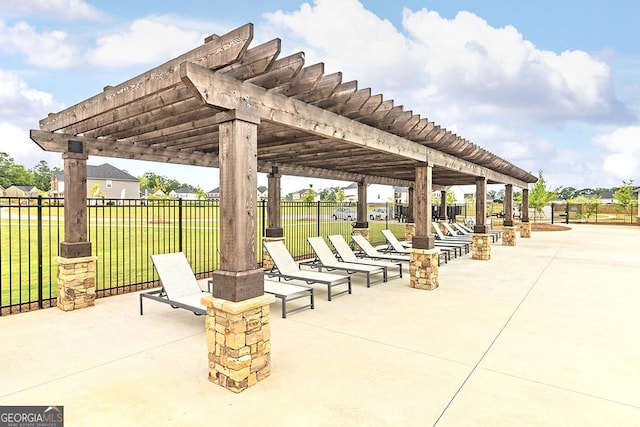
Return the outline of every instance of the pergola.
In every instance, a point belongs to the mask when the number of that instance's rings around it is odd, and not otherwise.
[[[432,251],[434,247],[431,235],[431,193],[446,186],[474,184],[477,190],[476,234],[486,234],[484,196],[487,184],[497,183],[506,184],[506,226],[510,223],[512,186],[523,188],[525,207],[528,184],[536,181],[536,177],[486,150],[366,88],[360,90],[356,81],[343,82],[341,73],[325,75],[323,63],[305,66],[303,52],[280,58],[281,42],[277,39],[249,48],[253,35],[253,24],[247,24],[224,35],[207,37],[203,45],[118,85],[105,87],[103,92],[40,121],[40,130],[31,130],[31,138],[45,150],[63,153],[65,180],[65,240],[60,247],[61,260],[91,257],[91,244],[87,240],[86,207],[86,160],[90,155],[220,168],[220,270],[214,273],[214,298],[237,302],[263,295],[263,274],[255,262],[256,229],[255,225],[257,172],[269,173],[269,237],[282,237],[279,215],[280,176],[289,175],[355,181],[359,186],[357,227],[366,228],[366,184],[382,184],[410,187],[410,219],[416,223],[413,245],[416,250]]]

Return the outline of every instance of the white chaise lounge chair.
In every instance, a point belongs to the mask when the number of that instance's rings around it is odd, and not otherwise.
[[[402,277],[402,261],[397,260],[393,261],[386,261],[360,258],[352,251],[347,242],[342,235],[329,235],[328,238],[335,249],[338,255],[343,262],[353,263],[376,266],[387,268],[387,272],[390,269],[398,269],[398,275],[393,277]]]
[[[332,274],[330,273],[304,270],[300,269],[286,247],[283,241],[277,240],[275,241],[263,242],[264,246],[268,252],[275,266],[264,273],[269,277],[278,277],[278,280],[298,280],[303,281],[307,284],[325,284],[327,287],[327,297],[330,302],[333,296],[337,296],[346,293],[352,294],[351,283],[351,277],[347,275]],[[346,285],[347,289],[334,294],[333,287]]]
[[[410,262],[410,255],[401,255],[397,254],[385,253],[379,251],[364,237],[360,235],[352,235],[352,238],[357,245],[358,245],[366,257],[376,260],[402,261],[406,262]]]
[[[206,314],[206,307],[200,303],[202,296],[211,295],[213,284],[211,279],[196,280],[195,276],[184,254],[181,252],[177,253],[161,254],[151,256],[162,286],[160,290],[144,292],[140,294],[140,314],[143,315],[143,299],[146,298],[171,305],[174,308],[182,308],[193,312],[197,315]],[[282,307],[282,317],[286,318],[287,314],[309,308],[314,309],[314,299],[313,288],[304,285],[290,284],[264,280],[264,291],[280,299]],[[287,302],[309,297],[309,303],[287,308]],[[209,292],[203,291],[198,283],[204,281],[208,282]]]
[[[399,241],[395,235],[388,229],[380,230],[389,244],[389,251],[396,253],[405,254],[409,254],[408,248],[411,248],[411,243],[406,242],[404,243]],[[457,257],[457,254],[453,248],[447,245],[446,246],[440,245],[436,243],[436,247],[441,251],[438,258],[438,263],[440,266],[442,259],[446,264],[451,258],[450,250],[453,250],[456,257]]]
[[[161,289],[144,292],[140,293],[140,314],[143,315],[143,299],[147,298],[156,301],[168,304],[174,308],[182,308],[191,311],[197,315],[206,314],[206,307],[200,303],[201,298],[211,294],[202,290],[183,252],[178,253],[158,254],[150,256],[158,274],[161,285]]]
[[[373,284],[387,281],[387,268],[379,266],[370,266],[362,264],[343,262],[338,260],[333,253],[322,237],[309,237],[307,238],[317,257],[318,263],[314,265],[321,271],[324,268],[330,271],[335,270],[345,271],[349,274],[362,273],[366,274],[367,288]],[[371,282],[371,274],[382,273],[382,281]]]

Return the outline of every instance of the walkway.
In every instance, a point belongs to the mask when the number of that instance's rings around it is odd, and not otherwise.
[[[534,233],[532,239],[518,239],[517,247],[492,246],[492,261],[472,261],[468,255],[440,268],[440,288],[432,292],[409,289],[407,277],[366,289],[361,278],[355,281],[354,293],[327,303],[323,287],[318,287],[317,308],[280,319],[278,302],[272,310],[272,372],[269,378],[238,395],[207,382],[207,355],[202,317],[161,304],[147,303],[145,316],[139,316],[137,293],[100,299],[94,308],[67,313],[51,309],[0,318],[0,405],[64,405],[66,426],[162,426],[166,425],[275,426],[631,426],[640,425],[640,309],[640,227],[576,225],[571,231]]]

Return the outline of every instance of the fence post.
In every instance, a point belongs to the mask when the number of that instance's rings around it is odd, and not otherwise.
[[[262,232],[261,236],[265,237],[266,233],[266,219],[265,221],[266,215],[266,202],[265,200],[261,200],[261,221],[262,225],[261,228]]]
[[[317,204],[317,236],[321,236],[320,231],[320,215],[321,207],[320,205],[321,203],[318,199]]]
[[[37,251],[38,273],[37,282],[38,280],[38,306],[40,309],[43,308],[43,233],[42,226],[43,228],[42,217],[42,197],[43,196],[39,195],[37,201]]]
[[[183,214],[182,209],[183,207],[182,202],[182,198],[178,198],[178,240],[179,252],[183,252],[183,229],[182,231],[183,223]]]

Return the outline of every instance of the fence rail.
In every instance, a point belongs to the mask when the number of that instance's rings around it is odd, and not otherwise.
[[[88,199],[87,204],[88,239],[92,244],[92,254],[96,256],[96,291],[98,298],[158,286],[158,279],[150,258],[154,254],[180,251],[184,252],[198,278],[206,276],[219,267],[219,202],[214,200],[136,199]],[[64,200],[55,198],[5,198],[0,198],[0,315],[54,306],[57,293],[57,263],[59,245],[64,239]],[[352,221],[332,218],[334,210],[340,207],[355,208],[353,204],[322,202],[283,202],[281,206],[281,225],[284,229],[285,243],[296,259],[308,258],[312,252],[305,238],[318,235],[339,234],[348,237],[352,229]],[[257,266],[262,264],[262,241],[267,225],[267,203],[261,200],[257,205],[256,222],[257,231],[256,258]],[[380,218],[378,228],[387,228],[391,218]],[[382,205],[390,213],[395,211],[395,207]]]

